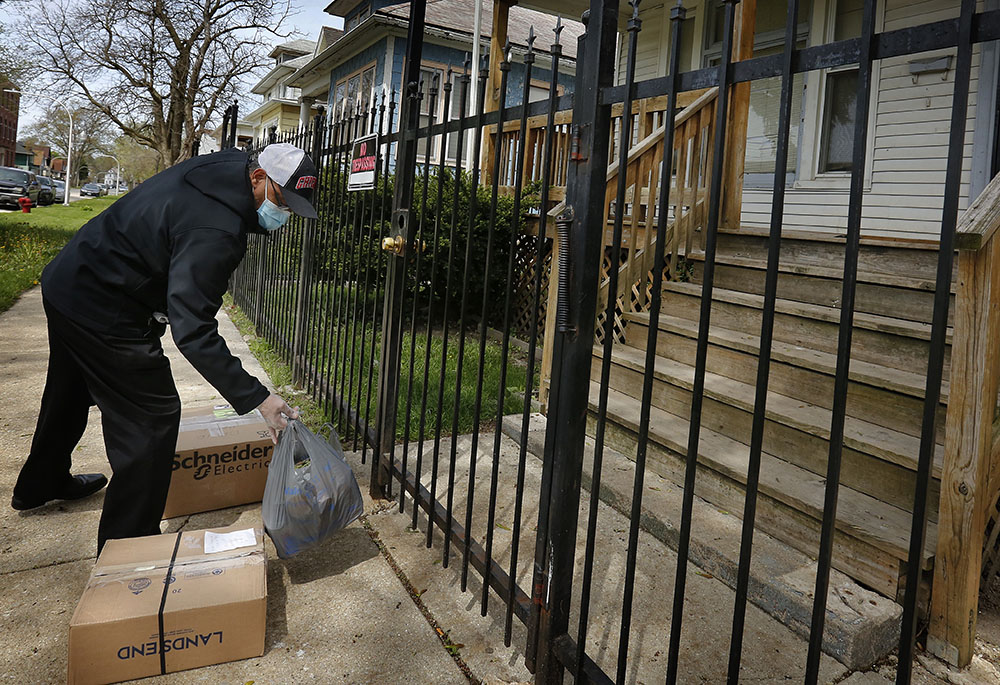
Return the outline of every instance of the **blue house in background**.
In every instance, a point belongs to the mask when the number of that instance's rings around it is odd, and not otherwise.
[[[400,93],[410,4],[383,0],[335,0],[325,9],[328,14],[344,17],[344,33],[332,41],[323,41],[323,30],[312,57],[284,80],[287,86],[299,89],[301,101],[308,106],[324,104],[334,120],[353,111],[359,101],[366,103],[384,93]],[[454,85],[449,118],[459,118],[459,78],[464,72],[466,60],[472,52],[475,2],[482,2],[482,51],[488,49],[494,10],[493,0],[427,0],[426,5],[426,24],[422,64],[425,87],[435,78],[442,86],[450,68]],[[512,66],[508,81],[506,104],[513,106],[521,103],[526,72],[524,62],[530,28],[534,30],[536,59],[533,67],[529,97],[531,101],[547,98],[551,75],[550,46],[555,37],[556,16],[520,7],[509,7],[508,38],[512,45]],[[556,82],[561,94],[569,92],[573,85],[577,39],[583,32],[583,24],[563,19],[560,39],[563,49]],[[440,121],[445,111],[441,90],[433,111],[425,91],[420,115],[426,120],[433,114],[435,121]]]

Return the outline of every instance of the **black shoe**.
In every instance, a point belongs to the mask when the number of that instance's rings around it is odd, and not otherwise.
[[[14,495],[11,501],[12,508],[16,510],[25,510],[37,508],[55,500],[75,500],[84,498],[97,492],[106,486],[108,482],[107,478],[102,474],[83,474],[74,476],[68,485],[50,493],[49,496],[29,500],[20,498]]]

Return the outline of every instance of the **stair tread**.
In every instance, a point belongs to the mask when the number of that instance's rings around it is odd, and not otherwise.
[[[931,333],[931,325],[922,323],[856,311],[854,315],[854,328],[863,328],[906,337],[929,341]],[[840,324],[840,308],[776,298],[775,312]],[[764,296],[715,287],[713,287],[713,300],[759,309],[763,308]],[[664,282],[664,290],[701,298],[702,285],[679,282]],[[952,327],[948,326],[947,341],[951,343]]]
[[[931,279],[891,274],[859,269],[856,278],[861,282],[900,288],[934,292],[937,284]],[[843,269],[800,263],[788,260],[779,260],[778,272],[827,278],[839,281],[843,278]],[[759,259],[728,254],[719,252],[716,256],[716,263],[755,269],[765,272],[767,264]],[[698,261],[704,261],[705,253],[698,251],[690,252],[687,258]],[[955,293],[955,286],[952,282],[950,292]]]
[[[884,247],[891,247],[930,251],[939,251],[939,240],[904,238],[892,238],[880,236],[861,236],[860,244],[865,246]],[[820,242],[846,244],[846,233],[835,233],[783,228],[781,235],[783,240],[793,240],[807,242]],[[719,235],[748,236],[764,238],[770,238],[770,227],[741,226],[736,229],[720,228]]]
[[[910,513],[841,484],[839,489],[837,527],[839,532],[858,538],[902,560],[907,559],[911,518]],[[825,478],[767,453],[762,453],[759,486],[761,492],[821,521],[825,494]],[[699,462],[742,483],[746,482],[749,446],[702,426],[700,431]],[[655,407],[650,407],[650,436],[658,443],[680,454],[686,453],[689,421]],[[638,400],[612,389],[608,389],[608,418],[638,432]],[[932,558],[936,545],[936,524],[928,521],[923,561]],[[600,386],[597,382],[590,382],[590,407],[595,412],[598,405]]]
[[[923,375],[852,358],[849,376],[852,381],[868,384],[922,399],[924,395],[926,379]],[[832,376],[836,373],[837,354],[803,347],[780,341],[772,340],[772,360],[803,367]],[[713,324],[709,334],[710,343],[746,352],[758,356],[760,349],[760,336],[726,328]],[[683,318],[661,313],[659,319],[659,329],[697,339],[699,323]],[[649,325],[649,312],[630,312],[626,317]],[[941,402],[946,405],[949,395],[949,380],[943,380],[941,392]]]
[[[894,430],[873,424],[856,417],[846,416],[844,431],[844,446],[916,471],[920,439]],[[766,414],[768,419],[818,437],[829,441],[832,410],[768,390]],[[731,405],[750,413],[754,411],[755,389],[753,385],[714,373],[705,372],[705,395],[713,399]],[[674,384],[687,390],[692,391],[695,368],[685,363],[657,355],[655,359],[654,373],[660,380]],[[622,345],[613,348],[612,359],[642,373],[645,365],[645,351]],[[936,445],[932,475],[937,478],[941,477],[944,449],[942,445]],[[600,355],[602,350],[595,348],[595,352]]]

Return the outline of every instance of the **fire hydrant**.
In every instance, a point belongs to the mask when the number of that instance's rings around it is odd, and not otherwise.
[[[18,199],[18,203],[21,208],[22,213],[30,213],[32,204],[30,197],[21,197]]]

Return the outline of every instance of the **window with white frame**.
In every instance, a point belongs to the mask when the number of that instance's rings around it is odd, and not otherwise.
[[[345,23],[345,33],[350,31],[357,27],[361,23],[371,15],[371,8],[367,6],[347,19]]]
[[[332,106],[335,119],[340,119],[354,114],[359,104],[364,108],[370,107],[374,87],[375,73],[375,64],[371,64],[338,81],[335,86]]]
[[[851,171],[852,165],[858,81],[858,67],[848,67],[828,70],[824,76],[824,86],[821,110],[818,165],[818,173]],[[828,31],[828,38],[837,41],[860,36],[865,0],[830,0],[833,4],[832,31]]]

